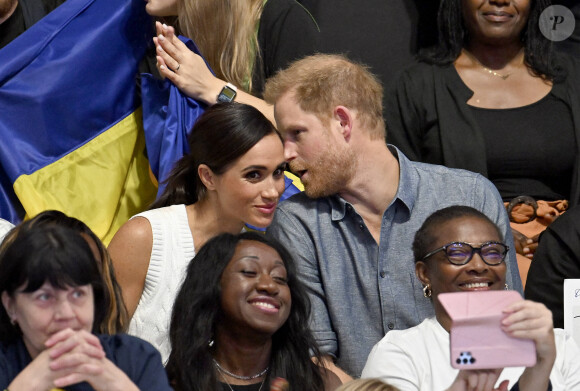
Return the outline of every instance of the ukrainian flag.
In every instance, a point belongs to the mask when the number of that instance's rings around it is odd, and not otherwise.
[[[145,144],[136,79],[138,65],[152,36],[152,24],[142,0],[68,0],[0,51],[0,216],[15,223],[24,217],[31,217],[46,209],[60,210],[85,222],[107,243],[122,224],[131,216],[143,210],[155,198],[156,188],[149,174],[149,164],[144,152]]]

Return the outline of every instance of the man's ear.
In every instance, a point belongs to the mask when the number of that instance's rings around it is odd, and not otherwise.
[[[415,269],[415,273],[417,277],[421,282],[423,286],[431,285],[430,279],[428,275],[428,266],[425,262],[421,261],[417,261],[416,264]]]
[[[343,106],[336,106],[334,110],[334,119],[339,121],[342,135],[346,142],[350,140],[353,123],[353,114],[347,107]]]
[[[215,185],[216,176],[211,169],[210,167],[205,164],[200,164],[198,167],[198,174],[201,180],[205,187],[209,190],[215,190],[216,186]]]

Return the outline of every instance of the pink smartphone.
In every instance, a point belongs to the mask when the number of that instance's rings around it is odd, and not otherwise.
[[[474,291],[468,292],[444,293],[439,295],[438,299],[451,318],[450,342],[451,362],[452,367],[459,369],[492,369],[508,367],[533,366],[536,362],[536,354],[535,345],[532,340],[512,338],[501,329],[501,321],[506,315],[501,311],[512,303],[523,300],[522,296],[516,291]]]

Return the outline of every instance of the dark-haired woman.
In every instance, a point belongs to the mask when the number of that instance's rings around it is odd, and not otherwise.
[[[19,231],[0,251],[0,290],[2,305],[0,309],[0,389],[16,391],[65,389],[71,391],[88,391],[171,390],[159,354],[149,343],[129,335],[96,335],[92,333],[95,325],[99,325],[106,315],[106,305],[102,278],[92,251],[86,239],[73,229],[51,226]]]
[[[549,0],[441,0],[438,20],[440,41],[436,48],[422,53],[420,62],[403,72],[388,97],[385,116],[389,132],[389,141],[397,145],[410,159],[474,171],[486,176],[495,184],[506,204],[512,201],[515,207],[510,209],[515,242],[523,275],[536,246],[538,241],[534,236],[565,210],[568,201],[573,205],[580,202],[580,61],[558,54],[552,50],[552,41],[540,32],[540,15],[549,4]],[[533,219],[533,200],[517,198],[526,195],[538,201],[537,218]]]
[[[130,317],[129,333],[146,339],[160,350],[165,362],[170,352],[168,336],[169,319],[174,300],[188,264],[195,254],[195,249],[200,247],[208,240],[221,232],[240,233],[245,223],[258,227],[265,227],[270,224],[280,196],[284,189],[284,158],[282,141],[271,122],[252,106],[235,103],[213,105],[197,120],[189,138],[190,153],[177,162],[168,180],[166,190],[149,211],[140,214],[123,225],[108,246]]]
[[[16,228],[8,233],[2,246],[5,246],[20,234],[35,227],[58,226],[70,228],[79,233],[86,240],[94,254],[97,266],[102,275],[104,287],[105,300],[103,304],[106,308],[105,315],[100,324],[95,324],[95,332],[111,335],[127,331],[128,321],[127,311],[122,298],[121,288],[117,282],[111,259],[106,247],[91,229],[84,223],[76,218],[70,217],[60,211],[54,210],[48,210],[40,213],[33,218],[20,223]]]
[[[276,378],[286,378],[292,390],[334,390],[341,382],[330,372],[314,364],[310,356],[321,358],[308,326],[310,304],[304,288],[297,278],[296,266],[287,250],[275,240],[254,232],[246,232],[237,235],[222,234],[207,242],[189,265],[184,282],[176,299],[171,320],[170,339],[173,348],[166,368],[173,387],[179,391],[237,391],[266,391],[270,389],[270,382]]]
[[[395,330],[388,333],[372,350],[362,373],[362,377],[379,377],[403,391],[433,390],[472,391],[507,390],[507,381],[512,391],[580,390],[580,351],[574,340],[560,329],[553,329],[551,312],[542,304],[523,300],[511,303],[503,308],[504,317],[501,321],[502,330],[513,338],[530,339],[534,342],[536,350],[536,365],[527,368],[515,367],[473,371],[454,369],[450,363],[450,337],[451,319],[439,301],[438,295],[442,293],[494,290],[506,290],[506,266],[504,261],[507,249],[499,229],[489,218],[473,208],[464,206],[453,206],[439,210],[428,217],[416,234],[413,244],[413,251],[416,264],[416,274],[424,288],[425,300],[431,300],[435,310],[435,318],[428,318],[419,325],[406,330]]]

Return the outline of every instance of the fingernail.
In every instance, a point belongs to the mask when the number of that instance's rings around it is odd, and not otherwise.
[[[158,36],[159,40],[164,41],[165,39],[165,37],[161,34]]]
[[[163,65],[162,66],[161,64],[160,69],[164,69],[163,70],[167,68]]]
[[[168,27],[165,23],[162,25],[163,29],[163,30],[167,30]]]

